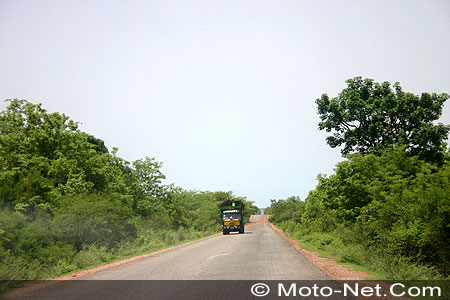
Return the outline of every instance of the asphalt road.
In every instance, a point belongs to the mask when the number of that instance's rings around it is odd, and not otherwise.
[[[32,295],[29,299],[179,299],[195,299],[220,298],[218,294],[206,296],[212,290],[199,292],[202,286],[221,285],[230,285],[229,281],[222,280],[242,280],[242,288],[248,291],[248,287],[245,282],[255,280],[330,280],[326,275],[292,247],[267,224],[253,224],[247,227],[245,234],[232,233],[228,235],[219,235],[132,262],[92,274],[59,286]],[[180,287],[183,282],[173,280],[197,280],[186,283],[187,291],[181,292]],[[253,221],[261,221],[264,216],[253,216]],[[156,283],[161,290],[157,291],[154,280],[169,280]],[[168,295],[164,294],[168,289],[172,294]],[[147,296],[151,288],[151,297]],[[223,295],[227,300],[231,296]],[[212,280],[205,283],[201,280]],[[220,290],[216,287],[213,291]]]
[[[292,280],[329,279],[326,275],[299,253],[272,229],[269,224],[257,224],[247,228],[245,234],[232,233],[228,235],[221,235],[140,260],[82,278],[82,279],[97,280],[251,280],[255,279],[274,280]],[[257,221],[265,216],[254,216],[253,221]]]

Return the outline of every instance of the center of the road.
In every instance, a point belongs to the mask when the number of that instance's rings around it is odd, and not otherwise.
[[[233,254],[231,253],[226,253],[224,254],[220,254],[214,255],[210,257],[208,257],[208,260],[210,260],[220,256],[227,256]]]

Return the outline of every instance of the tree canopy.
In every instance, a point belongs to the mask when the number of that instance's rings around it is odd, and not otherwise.
[[[429,161],[442,162],[446,148],[445,140],[450,129],[448,125],[433,123],[441,116],[443,104],[449,98],[449,94],[423,93],[419,96],[408,92],[404,92],[398,82],[392,86],[389,82],[378,83],[371,79],[363,79],[359,76],[346,81],[348,87],[341,91],[337,97],[331,98],[325,93],[316,101],[320,118],[319,129],[329,132],[333,131],[333,135],[327,137],[327,143],[332,147],[344,146],[341,151],[343,155],[356,152],[379,154],[381,150],[401,145],[406,145],[405,149],[412,155],[417,155],[422,159]]]

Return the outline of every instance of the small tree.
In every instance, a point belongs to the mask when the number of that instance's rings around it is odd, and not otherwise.
[[[446,148],[445,139],[447,138],[450,126],[442,124],[433,124],[441,115],[444,102],[449,98],[448,94],[423,93],[419,96],[403,91],[398,82],[394,84],[392,88],[389,82],[377,83],[370,79],[363,79],[359,76],[346,81],[347,87],[336,97],[330,99],[328,95],[324,94],[316,101],[320,118],[319,129],[329,132],[333,131],[333,135],[327,137],[327,142],[332,148],[344,145],[341,151],[343,155],[355,152],[379,154],[381,150],[387,147],[392,148],[397,145],[406,145],[405,149],[413,155],[417,155],[422,159],[439,163],[443,161]]]

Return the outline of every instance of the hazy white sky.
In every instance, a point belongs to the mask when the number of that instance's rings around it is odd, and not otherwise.
[[[0,99],[19,98],[42,104],[50,112],[59,111],[82,123],[81,129],[104,140],[109,148],[119,146],[119,155],[130,161],[148,156],[155,157],[164,163],[163,171],[170,182],[187,189],[208,190],[232,190],[265,208],[271,199],[298,195],[303,199],[315,186],[317,173],[331,173],[335,164],[342,160],[339,149],[331,149],[325,142],[326,133],[317,131],[318,119],[314,102],[323,92],[335,97],[345,86],[345,80],[359,75],[381,81],[399,81],[405,90],[418,94],[422,92],[450,93],[450,1],[389,1],[254,0],[200,1],[46,1],[0,0]],[[450,124],[450,103],[446,103],[441,121]],[[1,101],[0,110],[6,107]]]

